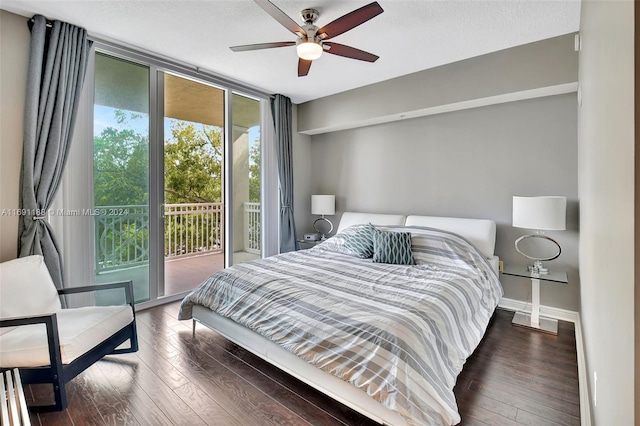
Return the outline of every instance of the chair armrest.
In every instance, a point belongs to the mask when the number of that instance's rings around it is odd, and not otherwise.
[[[27,317],[12,317],[8,318],[0,319],[0,328],[5,327],[12,327],[24,325],[36,324],[45,323],[43,324],[56,323],[57,325],[57,316],[55,312],[50,314],[42,315]]]
[[[57,313],[51,313],[51,314],[29,317],[16,317],[0,319],[0,328],[5,327],[13,327],[25,325],[44,323],[46,327],[48,346],[49,350],[50,362],[54,376],[60,377],[61,371],[61,354],[60,350],[57,317]]]
[[[59,289],[57,294],[61,295],[78,293],[95,291],[108,290],[112,289],[121,288],[125,290],[126,303],[133,307],[134,302],[132,281],[130,279],[129,281],[110,283],[93,285],[89,286],[73,287]]]

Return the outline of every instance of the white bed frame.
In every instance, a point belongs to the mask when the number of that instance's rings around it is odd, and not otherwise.
[[[195,336],[197,321],[261,358],[339,402],[384,425],[406,425],[406,420],[397,413],[383,406],[365,392],[342,380],[315,367],[255,332],[244,327],[200,305],[194,305],[193,310],[193,332]],[[381,226],[405,225],[410,226],[425,226],[454,232],[468,238],[487,258],[497,272],[499,259],[494,255],[496,225],[492,220],[452,218],[425,216],[411,216],[344,212],[338,227],[338,232],[354,224],[370,223]]]

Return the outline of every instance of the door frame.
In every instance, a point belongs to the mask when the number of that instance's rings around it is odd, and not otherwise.
[[[277,165],[273,140],[273,124],[269,107],[270,95],[189,65],[173,61],[94,37],[90,37],[94,42],[93,54],[98,52],[145,66],[149,68],[149,222],[150,229],[149,242],[149,300],[136,304],[137,309],[143,309],[176,300],[181,299],[186,293],[164,296],[159,296],[160,282],[164,287],[164,222],[163,218],[164,196],[164,140],[164,80],[159,77],[167,73],[189,79],[224,90],[225,127],[224,132],[223,173],[223,191],[225,234],[225,267],[232,265],[233,259],[232,252],[233,215],[229,211],[232,206],[232,172],[233,145],[231,128],[232,118],[232,97],[233,93],[259,100],[261,104],[262,194],[262,257],[277,254],[279,218],[279,192],[277,174]],[[88,111],[78,116],[78,121],[86,121],[93,128],[93,111]],[[85,84],[84,91],[93,92],[95,85]],[[92,246],[96,243],[91,241]]]

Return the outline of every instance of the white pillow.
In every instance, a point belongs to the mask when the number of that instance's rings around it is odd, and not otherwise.
[[[0,263],[0,318],[33,316],[47,314],[59,311],[61,307],[59,296],[41,255],[32,255]]]

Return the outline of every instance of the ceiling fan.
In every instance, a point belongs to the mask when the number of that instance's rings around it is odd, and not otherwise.
[[[324,51],[333,54],[349,58],[370,62],[375,62],[379,57],[370,53],[348,46],[332,42],[325,41],[350,30],[380,14],[384,11],[377,2],[373,2],[349,13],[320,28],[314,25],[319,15],[318,11],[314,9],[305,9],[300,12],[305,23],[301,26],[268,0],[254,0],[257,4],[282,25],[298,37],[296,41],[273,42],[229,47],[232,51],[237,52],[282,47],[295,45],[299,57],[298,66],[298,76],[302,77],[308,74],[312,61],[319,58]]]

